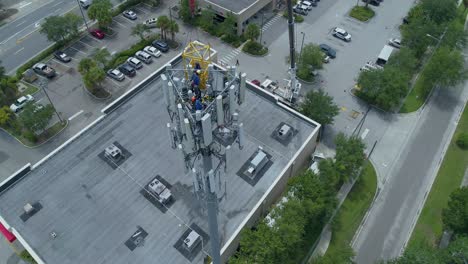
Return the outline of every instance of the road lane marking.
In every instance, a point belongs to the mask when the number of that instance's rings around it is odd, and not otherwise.
[[[24,47],[22,47],[22,48],[15,52],[14,54],[16,55],[23,50],[24,50]]]
[[[23,24],[27,22],[25,21],[22,22],[15,26],[18,27]]]
[[[366,128],[362,134],[361,135],[361,139],[364,140],[368,134],[370,130]]]
[[[53,13],[58,12],[62,10],[61,8],[57,8],[54,12],[53,10]]]
[[[51,6],[54,7],[55,7],[61,4],[63,4],[63,1],[61,1],[53,5]]]
[[[69,116],[68,121],[70,121],[78,116],[84,112],[85,111],[81,110],[80,111],[76,113],[70,117]]]
[[[31,4],[32,4],[32,2],[28,2],[26,3],[25,3],[19,6],[18,8],[20,9],[25,7]]]

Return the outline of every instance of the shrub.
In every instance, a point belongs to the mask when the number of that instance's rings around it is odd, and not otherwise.
[[[293,14],[295,22],[300,23],[304,21],[304,17],[300,15],[296,14]],[[283,17],[286,18],[288,18],[288,13],[287,11],[283,13]]]
[[[350,13],[350,16],[361,21],[367,21],[375,15],[375,13],[371,8],[363,6],[354,6]]]
[[[221,37],[221,40],[237,48],[238,47],[245,41],[243,37],[235,35],[236,34],[226,34]]]
[[[259,43],[258,42],[249,40],[244,46],[243,45],[242,51],[252,55],[260,56],[264,55],[268,52],[268,48],[265,47]]]
[[[465,150],[468,149],[468,133],[466,132],[462,133],[457,137],[456,143],[460,148]]]
[[[33,143],[36,143],[37,141],[37,136],[32,132],[28,130],[23,133],[23,137],[27,139],[29,141]]]

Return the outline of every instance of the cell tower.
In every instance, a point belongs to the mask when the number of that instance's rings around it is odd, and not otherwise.
[[[216,69],[214,65],[210,64],[204,69],[196,62],[195,65],[187,64],[184,69],[173,69],[171,65],[166,66],[166,72],[161,76],[163,83],[164,96],[171,122],[167,124],[170,139],[171,147],[179,151],[185,170],[192,178],[195,193],[198,198],[206,203],[211,244],[211,252],[213,264],[221,264],[220,251],[220,242],[218,230],[218,203],[224,197],[226,188],[225,175],[228,170],[232,150],[231,145],[237,143],[242,150],[244,138],[243,125],[240,121],[238,109],[245,99],[246,74],[238,74],[235,67],[227,67],[227,70]],[[203,84],[200,76],[207,76]]]

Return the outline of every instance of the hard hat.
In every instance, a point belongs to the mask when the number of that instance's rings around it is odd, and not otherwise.
[[[198,70],[196,71],[198,75],[199,74],[201,73],[201,70]]]

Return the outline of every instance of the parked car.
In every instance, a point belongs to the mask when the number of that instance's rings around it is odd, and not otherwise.
[[[147,64],[150,64],[152,61],[152,56],[149,54],[143,51],[137,51],[135,54],[136,58],[137,58]]]
[[[28,95],[23,96],[17,99],[10,107],[11,111],[12,111],[15,113],[19,112],[22,108],[23,109],[26,104],[30,102],[34,101],[34,100],[33,96],[32,96],[28,94]]]
[[[261,84],[259,80],[254,79],[254,80],[251,81],[251,83],[255,85],[260,87]]]
[[[397,38],[391,38],[388,43],[390,45],[396,48],[401,48],[401,40]]]
[[[144,23],[147,27],[152,28],[158,27],[157,26],[157,20],[159,19],[155,18],[151,18],[147,20]]]
[[[43,63],[36,63],[33,67],[34,72],[48,78],[53,78],[56,74],[55,70],[51,67]]]
[[[157,58],[161,56],[161,52],[157,49],[154,47],[150,46],[146,46],[143,50],[145,52]]]
[[[344,29],[337,27],[335,27],[332,33],[334,37],[341,39],[347,42],[350,42],[351,40],[351,35],[344,30]]]
[[[54,57],[59,60],[66,63],[66,62],[70,62],[71,61],[71,57],[70,57],[65,53],[61,51],[55,51],[54,53]]]
[[[380,1],[376,0],[361,0],[365,3],[369,3],[369,4],[374,6],[378,6],[380,5]]]
[[[304,16],[308,15],[308,11],[306,7],[304,8],[303,9],[302,5],[295,5],[293,8],[293,12],[301,15],[305,15]]]
[[[312,156],[312,160],[309,169],[316,174],[320,174],[318,173],[320,172],[318,167],[320,162],[321,161],[327,158],[325,156],[323,153],[314,153]]]
[[[331,56],[329,56],[325,53],[323,53],[323,57],[322,61],[325,63],[329,63],[330,57]]]
[[[166,52],[169,51],[169,47],[167,43],[161,40],[156,40],[152,42],[152,46],[156,48],[162,52]]]
[[[91,35],[99,39],[103,39],[105,37],[105,33],[102,30],[98,29],[92,29],[90,32]]]
[[[128,64],[133,67],[133,68],[138,69],[142,68],[143,66],[142,62],[138,59],[134,57],[129,57],[127,60],[127,64]]]
[[[92,0],[79,0],[80,5],[85,9],[86,9],[92,4]]]
[[[303,6],[307,6],[308,8],[309,11],[310,9],[311,11],[312,7],[316,7],[317,5],[317,1],[315,0],[309,0],[305,1],[301,1],[300,4]]]
[[[113,79],[119,81],[123,81],[125,78],[124,74],[120,71],[117,69],[111,69],[107,71],[107,75]]]
[[[137,16],[135,12],[131,10],[126,10],[123,12],[123,16],[131,20],[136,20],[137,18]]]
[[[118,67],[118,70],[125,75],[129,77],[132,77],[136,75],[136,71],[133,67],[126,63],[124,63]]]
[[[322,51],[331,58],[333,59],[336,58],[336,52],[333,48],[326,44],[320,44],[319,46]]]

